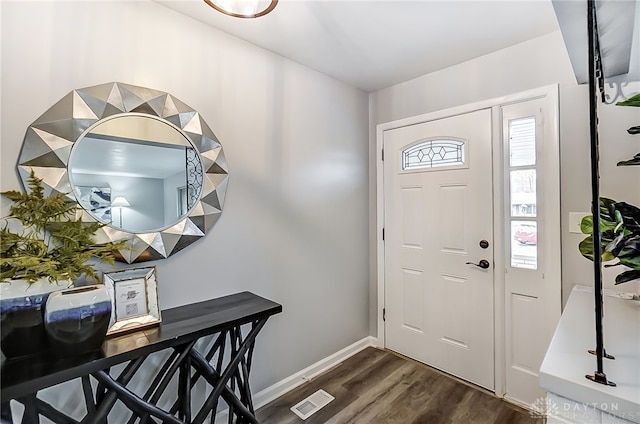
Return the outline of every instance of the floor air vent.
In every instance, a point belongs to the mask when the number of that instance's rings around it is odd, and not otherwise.
[[[326,392],[321,389],[308,397],[289,409],[302,419],[305,420],[336,398],[330,395]]]

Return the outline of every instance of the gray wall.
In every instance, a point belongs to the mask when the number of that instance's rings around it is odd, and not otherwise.
[[[231,173],[223,215],[206,237],[172,257],[157,263],[161,308],[168,308],[247,290],[281,303],[285,311],[269,322],[257,342],[252,380],[254,393],[368,336],[368,160],[368,94],[211,28],[150,1],[108,2],[2,2],[1,6],[1,190],[21,188],[15,169],[26,127],[72,89],[116,81],[167,91],[199,111],[222,142]]]
[[[404,118],[507,95],[553,84],[559,84],[560,94],[561,192],[562,259],[563,300],[565,301],[574,284],[592,285],[592,264],[578,253],[577,245],[585,236],[569,233],[569,212],[589,212],[591,203],[590,174],[588,88],[577,85],[561,35],[558,31],[449,68],[408,81],[370,94],[370,192],[370,211],[375,218],[376,192],[375,166],[376,152],[376,125]],[[602,105],[600,109],[601,171],[601,195],[640,205],[640,167],[616,168],[615,162],[631,157],[640,150],[640,137],[627,135],[626,129],[638,123],[640,116],[637,108]],[[370,225],[370,273],[371,277],[370,298],[371,333],[376,334],[376,315],[377,301],[375,220]],[[604,277],[605,287],[612,288],[613,276],[619,272],[607,271]],[[616,289],[625,291],[639,291],[640,284],[629,283]],[[632,84],[625,90],[629,93],[638,92],[638,84]]]

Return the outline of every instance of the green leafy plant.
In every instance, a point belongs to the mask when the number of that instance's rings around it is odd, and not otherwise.
[[[616,166],[636,166],[640,165],[640,153],[638,153],[631,159],[618,162]]]
[[[625,266],[631,269],[616,275],[615,284],[626,283],[640,278],[640,208],[624,202],[619,202],[606,198],[599,198],[600,218],[601,254],[602,262],[618,261],[612,264],[605,264],[604,267]],[[593,216],[586,216],[581,223],[581,231],[589,236],[579,243],[579,249],[582,255],[593,261],[594,255],[593,226]],[[640,107],[640,93],[626,100],[615,104],[620,106]],[[616,166],[635,166],[640,165],[640,152],[631,159],[618,162]],[[631,135],[640,134],[640,126],[633,126],[626,131]]]
[[[602,262],[609,262],[617,259],[617,263],[605,264],[605,267],[619,266],[621,265],[632,268],[617,275],[615,279],[615,285],[640,279],[640,209],[625,202],[619,202],[606,198],[599,198],[600,216],[601,250]],[[579,250],[583,256],[593,261],[594,255],[593,226],[593,216],[587,216],[582,219],[581,230],[584,234],[590,234],[579,245]]]
[[[640,107],[640,93],[639,93],[624,101],[618,102],[616,104],[617,106],[621,106]],[[628,160],[619,161],[616,166],[636,166],[640,165],[640,153],[637,153],[634,157]],[[636,135],[640,134],[640,126],[633,126],[626,131],[631,135]]]
[[[8,216],[2,218],[2,225],[0,229],[0,281],[15,279],[23,279],[31,283],[45,276],[51,281],[75,280],[84,275],[87,279],[99,281],[95,268],[87,262],[94,257],[112,265],[115,259],[114,252],[124,248],[124,241],[99,243],[95,241],[95,232],[105,224],[97,223],[85,223],[75,218],[76,204],[67,200],[64,194],[58,193],[45,197],[42,181],[32,173],[27,181],[28,189],[26,193],[13,190],[0,193],[13,202]]]
[[[635,95],[630,98],[623,101],[617,102],[616,105],[621,106],[625,106],[640,107],[640,93]]]

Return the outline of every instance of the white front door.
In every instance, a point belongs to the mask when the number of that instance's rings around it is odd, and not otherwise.
[[[451,117],[384,131],[384,195],[386,347],[488,389],[494,389],[494,333],[493,207],[491,109],[486,109]]]

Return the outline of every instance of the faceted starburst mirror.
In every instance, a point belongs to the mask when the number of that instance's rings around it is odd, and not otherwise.
[[[18,170],[24,184],[32,171],[43,180],[46,194],[61,192],[77,204],[77,215],[85,222],[101,222],[106,224],[97,234],[98,241],[128,240],[127,248],[118,253],[118,260],[129,263],[167,258],[203,237],[210,230],[222,212],[228,179],[227,163],[220,142],[198,112],[166,92],[120,83],[110,83],[71,91],[28,127],[23,143],[18,165]],[[127,201],[120,199],[126,191]]]

